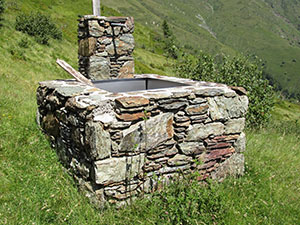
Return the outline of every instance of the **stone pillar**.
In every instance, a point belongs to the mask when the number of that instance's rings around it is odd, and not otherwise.
[[[88,15],[80,18],[78,28],[78,49],[79,71],[88,78],[94,80],[98,80],[120,78],[126,78],[133,77],[134,71],[134,61],[132,56],[134,48],[134,39],[133,35],[134,27],[134,21],[132,17],[112,17],[92,16]]]

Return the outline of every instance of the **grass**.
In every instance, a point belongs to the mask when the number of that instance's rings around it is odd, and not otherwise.
[[[275,105],[274,109],[272,113],[274,120],[278,121],[282,120],[283,121],[295,121],[300,122],[300,105],[298,104],[287,101],[283,101],[279,100]]]
[[[183,192],[176,192],[182,183],[172,187],[173,189],[154,195],[153,199],[139,200],[131,206],[120,210],[110,208],[99,212],[92,207],[82,194],[78,192],[73,181],[59,163],[54,151],[49,147],[49,143],[38,129],[34,121],[34,109],[26,113],[22,113],[14,118],[9,114],[1,115],[0,169],[1,173],[0,180],[0,224],[7,224],[133,224],[171,224],[172,217],[165,213],[171,209],[164,199],[171,199]],[[220,202],[221,207],[213,213],[219,215],[217,222],[227,224],[296,224],[300,219],[300,209],[299,205],[300,195],[300,180],[299,176],[300,166],[298,162],[300,158],[300,134],[298,125],[298,133],[289,133],[281,127],[263,129],[259,131],[247,131],[246,175],[237,179],[228,179],[220,184],[212,184],[214,197]],[[178,210],[173,215],[179,218],[186,211],[181,207],[184,200],[172,203],[172,209]],[[187,189],[201,192],[202,187],[193,182]],[[198,216],[198,222],[205,221],[207,217]],[[191,202],[196,203],[200,200],[192,197]],[[208,204],[214,204],[213,200],[207,200]],[[195,220],[191,224],[197,224]],[[168,194],[170,191],[173,195]]]
[[[263,130],[248,133],[246,160],[247,164],[246,171],[246,175],[236,181],[230,180],[225,181],[221,186],[226,196],[226,200],[229,204],[227,208],[228,212],[225,224],[298,224],[300,217],[298,203],[300,199],[299,191],[300,187],[300,180],[297,174],[299,173],[300,167],[297,161],[300,157],[299,136],[293,134],[285,135],[275,130]]]
[[[299,118],[300,106],[286,102],[280,102],[274,114],[277,121],[281,121],[283,116],[287,119],[282,125],[271,126],[263,130],[247,132],[247,150],[245,154],[247,164],[245,176],[237,179],[228,179],[220,184],[211,184],[210,189],[204,189],[195,183],[174,186],[164,192],[156,193],[152,199],[143,199],[126,208],[118,210],[113,208],[97,211],[77,189],[75,183],[59,162],[55,152],[50,146],[49,142],[38,128],[35,122],[36,101],[35,93],[38,81],[51,79],[68,78],[68,75],[55,65],[55,58],[62,58],[76,67],[77,48],[76,37],[76,22],[77,14],[86,14],[90,6],[80,1],[74,2],[80,6],[75,7],[72,1],[64,1],[64,5],[59,1],[8,1],[9,8],[4,17],[3,25],[0,35],[0,78],[0,224],[171,224],[175,217],[181,221],[185,221],[187,215],[194,219],[189,223],[199,224],[203,221],[221,224],[295,224],[299,222],[300,208],[299,204],[300,196],[299,164],[300,154],[300,140],[299,127],[294,121]],[[14,30],[14,22],[15,14],[21,10],[26,11],[40,9],[53,15],[60,27],[64,28],[62,41],[51,40],[49,46],[38,45],[32,38]],[[161,55],[157,54],[160,50],[152,39],[156,34],[142,26],[138,24],[136,40],[143,40],[145,46],[137,48],[136,55],[136,70],[141,72],[150,71],[170,75],[171,69],[165,66],[172,63]],[[194,205],[200,204],[202,200],[215,207],[213,211],[200,216],[198,210],[194,211],[189,215],[186,208],[181,206],[187,203],[184,198]],[[20,47],[18,43],[26,39],[29,43],[27,48]],[[211,201],[204,196],[213,196]],[[115,12],[110,9],[106,9],[110,13]],[[203,194],[203,198],[196,197]]]

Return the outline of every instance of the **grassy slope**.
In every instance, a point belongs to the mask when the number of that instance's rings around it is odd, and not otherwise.
[[[195,49],[200,49],[215,53],[223,52],[231,55],[235,55],[238,53],[230,47],[223,44],[219,41],[212,37],[210,33],[203,29],[201,29],[197,23],[201,21],[195,17],[199,12],[203,12],[203,7],[207,8],[204,2],[195,0],[191,0],[187,3],[186,1],[178,1],[168,0],[164,1],[154,0],[146,0],[142,1],[130,0],[126,1],[115,0],[117,1],[101,0],[104,4],[120,11],[125,15],[132,15],[144,25],[150,26],[152,29],[157,30],[161,29],[162,20],[166,19],[175,33],[177,38],[182,46],[186,44],[193,47]]]
[[[64,59],[76,67],[77,44],[76,37],[76,22],[77,14],[87,14],[90,8],[89,1],[48,1],[40,0],[16,2],[18,1],[8,1],[10,7],[5,16],[4,26],[1,30],[0,37],[0,185],[0,224],[134,224],[148,224],[161,223],[160,217],[161,211],[160,206],[151,204],[151,201],[145,200],[123,210],[118,211],[111,209],[98,213],[77,190],[73,182],[58,161],[55,152],[50,148],[49,143],[41,133],[35,123],[35,92],[38,81],[50,79],[67,78],[66,74],[54,64],[56,57]],[[300,199],[299,173],[300,145],[299,135],[283,134],[270,130],[254,133],[249,131],[248,136],[246,159],[248,163],[248,174],[238,180],[228,180],[219,186],[219,190],[224,199],[223,207],[228,209],[224,219],[229,224],[242,224],[247,222],[254,224],[259,222],[272,224],[277,223],[295,223],[299,221],[300,209],[298,203]],[[18,47],[18,42],[27,36],[13,30],[14,17],[20,10],[29,11],[37,9],[52,14],[64,31],[64,38],[62,42],[52,41],[49,46],[42,46],[35,43],[33,39],[29,38],[30,47],[26,49]],[[145,41],[145,49],[137,49],[136,54],[138,71],[153,71],[149,63],[154,65],[156,71],[160,73],[169,73],[169,67],[163,71],[159,67],[169,63],[164,57],[147,51],[155,47],[149,37],[150,32],[142,27],[136,29],[137,34],[136,39]],[[297,105],[293,105],[293,110],[289,111],[292,118],[299,118],[300,110]],[[283,107],[284,111],[289,107]]]
[[[300,49],[299,47],[300,33],[293,25],[288,23],[282,18],[274,15],[273,9],[261,1],[247,1],[242,3],[235,0],[223,1],[223,5],[219,9],[215,10],[215,15],[207,19],[218,35],[218,39],[223,43],[245,53],[252,54],[254,53],[261,57],[266,63],[266,70],[274,77],[276,81],[280,83],[284,89],[293,90],[293,92],[299,92],[298,88],[300,85],[300,76],[299,78],[300,65],[297,61],[300,57]],[[224,26],[224,20],[226,21],[226,25]],[[292,62],[294,58],[297,62]]]
[[[278,120],[285,121],[291,121],[300,122],[300,106],[299,104],[295,104],[287,101],[278,101],[275,105],[274,109],[273,110],[272,115],[275,121],[280,121]]]
[[[283,88],[292,92],[299,93],[300,79],[299,75],[300,67],[298,60],[300,57],[300,32],[297,30],[298,26],[298,17],[300,9],[300,4],[299,0],[289,1],[288,5],[283,0],[265,1],[258,0],[249,1],[229,0],[211,0],[207,1],[191,0],[185,1],[175,0],[167,0],[163,1],[155,0],[147,0],[143,1],[131,0],[126,1],[116,0],[115,1],[103,0],[104,3],[111,7],[119,10],[125,14],[133,15],[140,21],[158,30],[158,27],[164,18],[170,23],[178,39],[182,45],[187,44],[197,49],[201,49],[213,53],[218,53],[222,52],[231,55],[236,55],[236,51],[246,54],[255,54],[262,58],[266,63],[266,70]],[[199,14],[203,17],[207,25],[215,33],[217,38],[214,38],[207,30],[200,27],[199,24],[204,24],[200,19],[195,17]],[[295,58],[296,62],[292,62]],[[273,2],[273,9],[271,6]]]
[[[70,63],[73,67],[77,68],[77,15],[89,14],[91,7],[90,1],[49,1],[40,0],[30,1],[19,1],[7,0],[8,8],[4,15],[3,27],[0,32],[0,143],[0,224],[22,224],[35,223],[39,224],[67,222],[71,224],[79,224],[90,223],[94,220],[99,220],[100,216],[95,211],[87,202],[85,198],[79,194],[71,178],[65,172],[57,160],[55,153],[50,147],[48,142],[40,132],[35,122],[36,101],[35,92],[39,81],[52,79],[71,78],[61,69],[55,63],[56,58],[61,58]],[[63,41],[51,41],[49,46],[42,46],[36,43],[34,39],[14,30],[15,17],[18,13],[36,11],[42,11],[46,14],[50,14],[63,30]],[[150,64],[155,67],[160,67],[168,62],[166,58],[143,49],[137,49],[135,55],[138,59],[136,70],[140,72],[156,72],[162,74],[168,74],[171,68],[165,67],[161,69],[151,67]],[[149,39],[150,31],[137,24],[136,28],[137,40],[143,40],[147,49],[153,45]],[[17,44],[26,39],[29,48],[22,48]],[[117,13],[106,8],[107,15],[116,15]]]

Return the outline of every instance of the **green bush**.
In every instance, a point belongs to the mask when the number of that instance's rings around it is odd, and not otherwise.
[[[224,83],[231,86],[238,86],[243,87],[248,91],[249,105],[247,116],[247,127],[258,127],[266,124],[269,119],[271,110],[274,104],[274,93],[273,89],[269,84],[268,80],[264,79],[262,75],[262,69],[260,60],[256,58],[252,60],[248,57],[241,56],[231,59],[228,57],[223,57],[215,58],[202,52],[196,59],[190,56],[185,57],[176,65],[176,71],[179,76],[196,80],[208,81],[220,83]]]
[[[0,0],[0,17],[2,15],[5,9],[5,0]]]
[[[2,25],[1,21],[3,20],[2,17],[3,12],[4,14],[5,8],[5,0],[0,0],[0,28]]]
[[[48,45],[50,38],[58,39],[58,40],[62,39],[62,33],[56,26],[52,20],[47,16],[40,13],[35,13],[27,15],[28,14],[21,14],[17,16],[16,20],[16,24],[15,26],[16,30],[26,33],[34,37],[38,43],[44,44]]]

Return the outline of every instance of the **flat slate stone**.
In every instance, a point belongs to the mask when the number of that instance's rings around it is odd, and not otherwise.
[[[238,97],[238,96],[232,98],[228,98],[223,96],[219,96],[212,98],[208,98],[209,109],[211,118],[214,120],[226,120],[230,118],[235,118],[242,117],[246,114],[248,107],[248,99],[246,96],[242,96]]]
[[[185,155],[178,154],[176,155],[172,158],[168,160],[167,164],[170,166],[180,166],[184,165],[189,164],[192,159],[193,158]]]
[[[178,109],[187,105],[187,103],[185,102],[172,102],[174,103],[166,104],[162,104],[158,106],[166,110],[173,110]]]
[[[192,129],[188,131],[188,134],[186,138],[187,141],[197,141],[202,140],[206,138],[211,135],[220,135],[224,133],[224,124],[223,124],[219,122],[213,122],[215,123],[202,124],[198,124],[194,125]]]
[[[203,143],[199,142],[184,142],[180,144],[179,143],[179,147],[182,153],[186,155],[196,155],[202,153],[204,150],[205,152],[205,147]]]
[[[242,132],[245,126],[245,118],[241,118],[237,119],[233,119],[229,120],[225,123],[225,134],[229,134],[240,133]]]
[[[123,138],[120,144],[120,151],[129,152],[133,151],[136,149],[144,149],[149,150],[154,148],[165,142],[173,137],[174,133],[172,124],[173,122],[173,113],[165,113],[151,118],[146,121],[142,121],[132,126],[128,129],[123,131]]]
[[[188,115],[199,115],[207,113],[208,109],[209,108],[207,104],[198,104],[200,105],[195,105],[189,106],[185,109],[187,110],[185,110]]]
[[[149,99],[142,97],[137,96],[134,96],[130,97],[125,97],[117,98],[115,101],[120,104],[125,108],[130,108],[144,106],[149,104]]]
[[[136,113],[128,113],[116,114],[117,118],[121,119],[119,120],[130,122],[128,121],[133,121],[141,119],[151,115],[150,111],[145,114],[144,112],[138,112]]]
[[[111,158],[103,160],[97,161],[95,162],[94,167],[94,179],[97,185],[98,184],[104,184],[115,183],[123,181],[127,179],[131,179],[135,176],[142,172],[142,168],[144,164],[144,154],[139,154],[141,155],[129,157]]]
[[[90,153],[93,158],[97,160],[100,159],[104,159],[110,157],[111,151],[111,141],[109,133],[103,129],[101,124],[96,122],[88,122],[85,129],[86,131],[86,138],[90,146]]]
[[[237,153],[241,153],[245,151],[246,145],[246,136],[244,132],[242,132],[234,144],[234,147]]]

